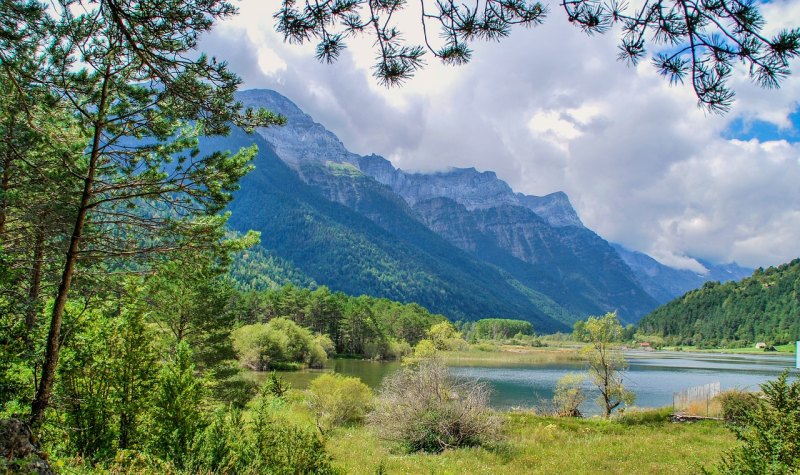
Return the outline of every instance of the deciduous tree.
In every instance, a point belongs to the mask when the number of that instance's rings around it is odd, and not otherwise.
[[[591,317],[586,320],[584,330],[589,344],[582,350],[589,367],[589,378],[598,389],[600,393],[598,402],[603,410],[605,417],[609,417],[613,410],[623,404],[632,404],[634,397],[633,393],[625,389],[622,379],[624,372],[627,368],[627,363],[620,349],[612,343],[620,340],[624,330],[618,320],[615,312],[610,312],[601,317]]]

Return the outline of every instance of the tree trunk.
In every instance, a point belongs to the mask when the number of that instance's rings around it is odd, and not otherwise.
[[[7,196],[10,186],[10,169],[12,161],[10,146],[10,138],[9,141],[5,146],[6,148],[6,152],[3,158],[2,165],[3,171],[0,180],[0,238],[2,238],[5,232],[5,226],[7,218],[7,211],[8,207]],[[1,242],[5,239],[2,239]]]
[[[34,249],[33,264],[28,294],[28,303],[25,318],[25,324],[26,328],[25,339],[29,339],[36,323],[36,319],[39,309],[39,299],[41,288],[42,269],[44,260],[44,242],[45,238],[44,225],[41,221],[37,226],[34,245]]]
[[[108,88],[111,76],[109,63],[106,69],[102,87],[101,99],[98,105],[97,118],[94,124],[94,130],[89,162],[80,203],[74,225],[57,294],[51,315],[50,327],[47,338],[44,364],[42,368],[41,377],[34,401],[32,402],[30,423],[32,427],[38,427],[41,423],[51,395],[60,351],[60,332],[65,308],[75,269],[80,248],[82,234],[86,221],[93,192],[95,174],[100,154],[102,133],[105,126],[104,119],[108,96]]]

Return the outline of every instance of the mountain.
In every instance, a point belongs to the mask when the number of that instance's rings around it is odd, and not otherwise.
[[[665,266],[646,254],[630,250],[618,244],[612,244],[615,249],[625,262],[633,271],[642,287],[662,305],[691,290],[699,288],[706,282],[712,281],[725,282],[740,280],[752,274],[753,270],[739,266],[735,263],[725,264],[716,264],[700,259],[696,259],[708,272],[702,273],[686,269],[677,269]]]
[[[283,263],[291,263],[292,280],[305,279],[353,295],[367,294],[405,302],[416,302],[435,312],[444,314],[453,319],[472,320],[487,316],[504,316],[531,321],[539,332],[565,330],[574,317],[547,298],[518,283],[506,273],[473,257],[449,244],[416,220],[404,218],[401,199],[382,200],[381,187],[373,194],[367,186],[361,187],[365,208],[383,209],[381,214],[394,217],[391,224],[406,233],[392,234],[372,220],[350,208],[326,198],[320,190],[304,182],[299,175],[275,154],[271,145],[258,135],[250,135],[234,130],[230,136],[204,138],[201,142],[201,151],[234,150],[254,144],[259,148],[254,170],[241,180],[240,188],[229,207],[231,228],[236,231],[257,230],[263,234],[261,246]],[[340,171],[334,167],[329,173],[335,178]],[[367,184],[378,185],[369,179]]]
[[[414,301],[452,318],[472,320],[493,316],[529,319],[539,331],[567,329],[576,319],[616,310],[624,321],[634,322],[659,304],[644,288],[657,289],[639,276],[612,245],[584,226],[564,192],[535,197],[518,193],[492,172],[455,168],[436,173],[411,173],[398,169],[379,155],[361,156],[348,151],[339,139],[281,94],[267,90],[242,91],[238,97],[246,106],[263,107],[287,116],[287,126],[263,129],[251,136],[235,132],[231,137],[204,141],[206,147],[228,149],[255,143],[260,149],[255,171],[244,178],[233,202],[231,224],[237,230],[262,230],[262,245],[272,260],[264,269],[290,269],[294,283],[301,279],[353,294],[363,293],[407,302]],[[267,285],[287,278],[261,279]],[[239,269],[237,274],[252,277],[251,273]]]
[[[765,341],[774,344],[784,344],[795,340],[800,333],[800,259],[796,259],[787,264],[766,269],[757,269],[750,277],[737,282],[720,283],[708,282],[699,289],[693,290],[650,313],[640,321],[639,330],[644,333],[663,336],[670,343],[690,344],[710,346],[725,346]]]

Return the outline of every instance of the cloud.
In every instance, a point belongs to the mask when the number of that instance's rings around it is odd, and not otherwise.
[[[670,86],[647,61],[633,68],[616,61],[617,41],[613,34],[587,37],[569,24],[557,8],[540,28],[514,30],[510,37],[498,43],[476,44],[473,62],[455,69],[433,62],[404,87],[387,90],[377,86],[369,68],[375,57],[368,42],[353,42],[334,66],[317,63],[311,46],[285,45],[272,28],[271,9],[254,0],[241,2],[242,14],[220,26],[202,45],[204,49],[226,59],[245,80],[245,87],[271,87],[286,95],[340,138],[349,149],[360,154],[379,153],[408,170],[433,170],[456,166],[493,170],[517,191],[539,195],[561,190],[567,192],[585,224],[605,238],[648,253],[671,265],[702,270],[690,256],[754,266],[774,265],[800,255],[800,147],[785,141],[743,141],[730,137],[732,122],[764,121],[788,131],[793,126],[789,117],[800,101],[800,65],[793,63],[795,75],[787,79],[779,90],[763,90],[750,82],[745,71],[738,71],[734,84],[738,100],[727,116],[708,116],[698,108],[690,86]],[[792,0],[770,2],[762,7],[771,30],[800,24],[800,5]]]

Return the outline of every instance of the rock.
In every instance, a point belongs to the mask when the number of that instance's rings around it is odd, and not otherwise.
[[[28,425],[16,418],[0,420],[0,472],[22,474],[51,475],[55,474],[34,442],[34,438]]]

